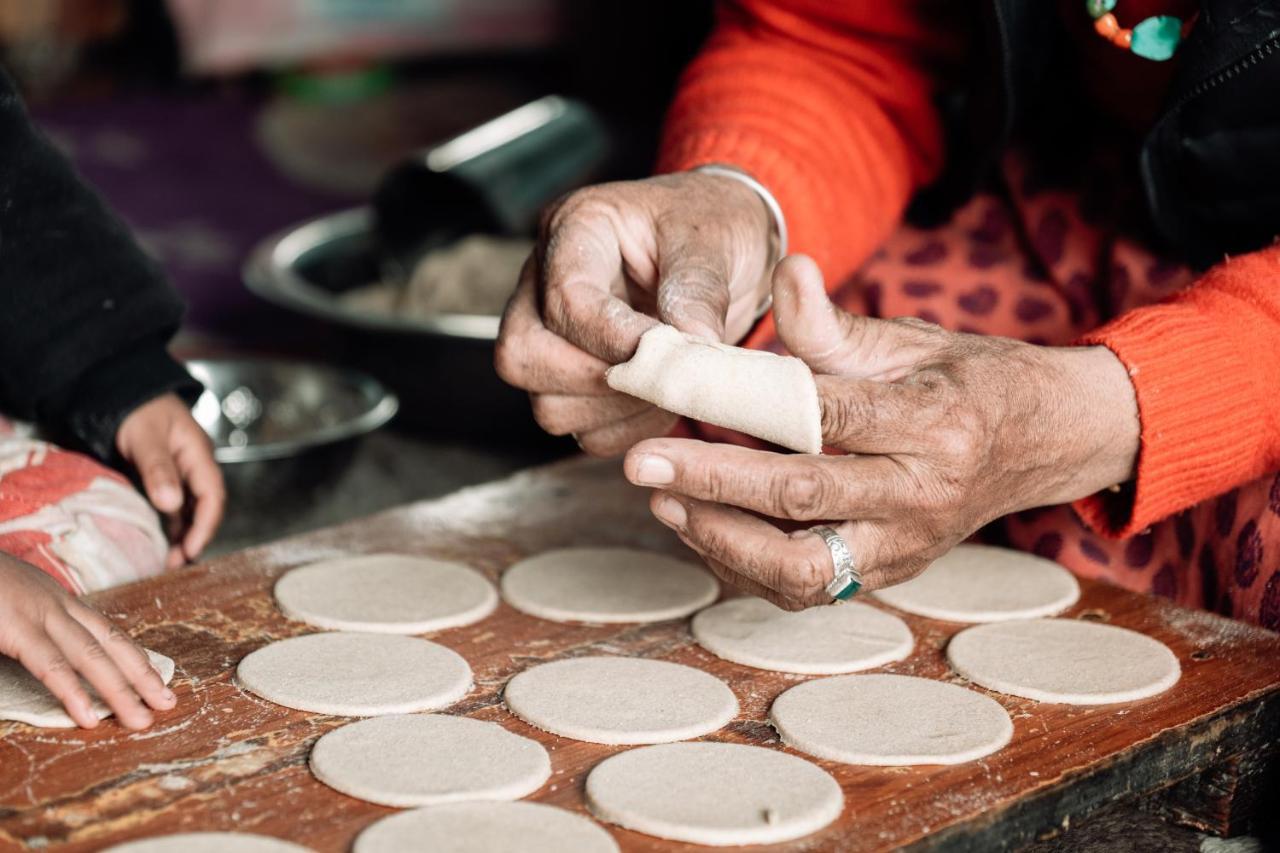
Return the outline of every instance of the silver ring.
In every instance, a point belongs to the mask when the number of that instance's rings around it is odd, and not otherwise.
[[[844,601],[853,597],[863,585],[862,577],[856,567],[852,553],[844,539],[832,528],[823,524],[809,528],[811,532],[822,538],[831,555],[833,563],[833,579],[826,585],[826,591],[835,601]]]

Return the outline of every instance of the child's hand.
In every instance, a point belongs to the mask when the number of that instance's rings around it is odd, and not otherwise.
[[[100,613],[67,594],[55,581],[36,567],[0,553],[0,652],[19,661],[61,701],[72,719],[83,728],[93,728],[99,723],[80,678],[87,680],[128,729],[144,729],[154,721],[147,705],[160,711],[173,708],[177,700],[152,667],[144,651]]]
[[[221,520],[225,501],[225,490],[221,473],[214,459],[210,440],[193,418],[187,406],[173,393],[152,400],[137,408],[124,419],[116,435],[117,450],[138,470],[146,494],[153,506],[166,517],[173,546],[167,560],[170,569],[197,558],[214,534]]]

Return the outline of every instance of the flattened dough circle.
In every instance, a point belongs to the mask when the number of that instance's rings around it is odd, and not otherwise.
[[[814,607],[799,612],[787,612],[760,598],[740,597],[721,602],[698,613],[692,621],[691,630],[696,641],[707,650],[726,660],[760,669],[803,674],[840,674],[869,669],[906,658],[912,651],[913,639],[908,627],[900,618],[864,604],[854,603]]]
[[[318,780],[341,793],[376,804],[403,808],[472,800],[514,800],[535,792],[551,776],[549,754],[537,742],[510,732],[497,723],[438,714],[384,716],[360,721],[331,731],[317,740],[310,757],[310,769]]]
[[[304,635],[274,642],[249,654],[240,663],[236,674],[243,687],[267,700],[286,707],[318,713],[358,717],[410,713],[444,708],[461,698],[471,689],[471,670],[463,658],[443,646],[423,639],[395,635],[330,632]]]
[[[437,806],[399,813],[374,822],[358,836],[353,847],[353,853],[400,853],[407,850],[429,850],[433,853],[595,853],[619,853],[618,845],[607,831],[587,818],[563,809],[537,803],[517,802],[472,802]]]
[[[129,842],[107,848],[101,853],[308,853],[309,849],[283,840],[256,834],[236,832],[193,832],[161,836]]]
[[[1045,702],[1085,705],[1094,705],[1138,700],[1160,694],[1175,684],[1181,675],[1177,658],[1164,644],[1139,633],[1119,627],[1069,619],[1038,619],[980,625],[965,629],[952,638],[946,651],[950,664],[960,675],[988,689]]]
[[[463,565],[428,558],[394,554],[372,554],[327,560],[295,568],[279,578],[273,591],[281,610],[289,617],[323,629],[398,634],[418,634],[471,624],[488,616],[497,605],[498,597],[492,585],[476,571]]]
[[[971,761],[996,752],[1008,743],[1014,730],[1009,715],[999,703],[982,694],[951,684],[918,677],[887,674],[868,674],[819,679],[792,687],[774,700],[769,720],[788,746],[817,757],[856,765],[882,765],[955,764]]]
[[[606,744],[650,744],[694,738],[720,729],[737,715],[739,705],[732,691],[721,680],[694,668],[665,661],[617,657],[579,657],[535,666],[513,677],[503,693],[506,704],[515,715],[538,728],[573,739]]]
[[[976,623],[1035,618],[1054,615],[1073,605],[1079,598],[1079,584],[1070,572],[1055,562],[1024,552],[982,545],[960,544],[937,560],[917,577],[898,585],[875,591],[877,598],[902,611],[944,621]]]
[[[502,597],[517,610],[548,620],[605,623],[648,622],[683,618],[716,600],[720,586],[709,573],[685,561],[652,552],[617,547],[584,547],[551,550],[518,562],[506,571],[501,580]]]
[[[74,728],[78,725],[65,711],[60,701],[16,660],[0,655],[0,720],[10,720],[46,728]],[[150,650],[145,650],[151,663],[167,686],[172,679],[176,669],[172,659]],[[91,709],[98,719],[104,719],[114,714],[86,682],[92,704]]]
[[[843,810],[843,796],[839,785],[828,773],[802,758],[762,747],[716,742],[662,744],[626,751],[602,761],[588,775],[585,794],[589,810],[599,819],[640,832],[670,840],[714,846],[780,843],[812,834],[833,822]]]

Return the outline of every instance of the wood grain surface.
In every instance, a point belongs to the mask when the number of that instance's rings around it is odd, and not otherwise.
[[[235,665],[245,654],[269,642],[310,630],[281,616],[270,597],[273,580],[293,566],[341,554],[392,551],[463,561],[495,579],[513,561],[541,550],[575,544],[621,544],[681,554],[681,545],[648,515],[645,495],[622,481],[615,464],[577,460],[237,554],[93,597],[141,642],[176,659],[178,706],[145,732],[129,733],[109,719],[95,730],[43,730],[0,722],[0,847],[86,851],[131,838],[183,831],[218,829],[260,832],[328,851],[347,850],[360,829],[392,811],[341,795],[311,778],[307,754],[316,738],[348,720],[284,709],[241,691],[234,682]],[[1275,768],[1280,741],[1280,637],[1266,631],[1097,583],[1084,582],[1082,599],[1067,615],[1133,628],[1166,643],[1182,661],[1182,680],[1166,694],[1145,701],[1092,708],[1042,704],[992,693],[1014,717],[1012,744],[985,760],[949,767],[869,768],[815,761],[841,781],[847,804],[838,823],[794,844],[752,850],[870,851],[909,846],[954,850],[1011,850],[1081,819],[1117,798],[1141,796],[1194,778],[1239,761]],[[481,623],[431,635],[469,660],[477,685],[448,712],[492,720],[545,744],[552,758],[553,778],[531,798],[582,812],[584,775],[600,760],[623,749],[578,742],[537,731],[505,712],[501,687],[514,674],[533,664],[586,653],[653,657],[692,665],[723,678],[738,695],[742,710],[734,723],[706,738],[783,748],[766,722],[768,705],[783,690],[809,677],[766,672],[722,661],[692,643],[686,620],[639,626],[566,625],[532,618],[503,605]],[[948,669],[941,650],[960,626],[906,615],[918,643],[911,658],[882,670],[964,683]],[[624,851],[693,849],[610,827]]]

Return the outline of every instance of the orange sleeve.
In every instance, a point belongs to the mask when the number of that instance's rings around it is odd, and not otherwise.
[[[657,170],[668,173],[715,162],[741,167],[770,189],[782,208],[790,233],[791,251],[813,256],[832,287],[840,283],[894,230],[913,192],[938,174],[944,157],[942,127],[933,103],[935,84],[930,64],[955,53],[956,41],[928,0],[848,0],[726,0],[718,6],[717,25],[701,53],[685,72],[667,119]]]
[[[1194,286],[1165,302],[1131,311],[1083,337],[1081,344],[1108,346],[1128,369],[1136,394],[1141,424],[1141,442],[1135,480],[1119,494],[1102,493],[1075,503],[1078,514],[1095,530],[1116,537],[1128,537],[1185,508],[1280,469],[1280,243],[1248,255],[1230,259],[1208,271]]]

